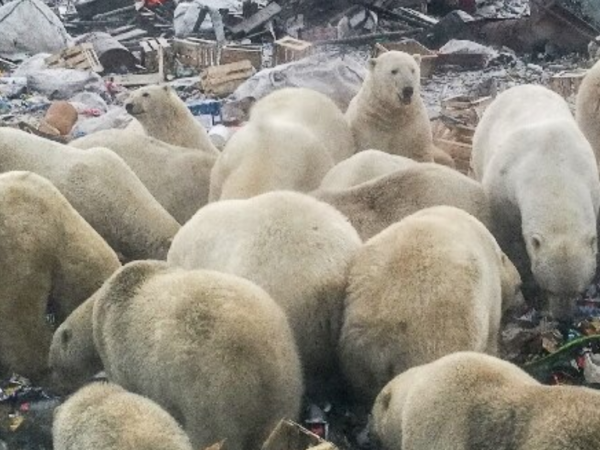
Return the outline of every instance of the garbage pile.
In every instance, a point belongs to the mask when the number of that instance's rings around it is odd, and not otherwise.
[[[542,317],[533,307],[525,314],[510,321],[503,331],[502,338],[505,358],[519,365],[540,381],[547,384],[569,384],[600,388],[600,279],[597,279],[577,301],[577,312],[572,320],[559,322]]]
[[[32,386],[28,380],[15,374],[7,380],[0,380],[0,450],[4,441],[7,449],[52,449],[51,433],[53,409],[60,404],[60,399],[45,392],[40,388]]]

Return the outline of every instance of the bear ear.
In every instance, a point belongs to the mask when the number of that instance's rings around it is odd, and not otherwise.
[[[375,58],[370,58],[368,61],[368,67],[371,71],[372,70],[376,67],[377,61]]]
[[[536,251],[540,249],[542,245],[543,241],[543,239],[541,235],[537,234],[533,234],[530,239],[530,241],[532,248]]]
[[[391,390],[388,390],[388,391],[382,394],[381,403],[383,411],[387,411],[389,407],[391,401],[392,395]]]
[[[412,56],[415,61],[420,65],[422,59],[420,54],[413,54]]]
[[[69,341],[70,342],[72,335],[72,331],[69,329],[65,329],[61,334],[61,344],[64,346],[68,345]]]

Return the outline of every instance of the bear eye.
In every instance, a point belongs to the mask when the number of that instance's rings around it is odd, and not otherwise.
[[[414,74],[415,73],[415,69],[413,68],[411,68],[411,73]]]
[[[390,72],[394,75],[398,74],[398,69],[394,69]]]
[[[147,93],[143,93],[142,96],[145,97],[149,97],[150,95],[150,94],[146,92]]]

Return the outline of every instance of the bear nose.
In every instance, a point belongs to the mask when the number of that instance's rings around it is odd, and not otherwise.
[[[133,104],[129,103],[128,102],[125,106],[126,111],[129,113],[131,113],[133,109]]]
[[[414,89],[411,87],[404,87],[402,91],[403,97],[407,98],[411,98],[412,97],[414,93]]]

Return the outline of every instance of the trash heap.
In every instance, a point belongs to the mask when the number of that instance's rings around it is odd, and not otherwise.
[[[220,148],[247,118],[249,104],[277,89],[292,86],[312,88],[329,96],[344,111],[366,76],[366,60],[390,49],[422,55],[422,93],[432,122],[435,144],[452,155],[460,172],[468,173],[473,132],[486,107],[499,92],[516,84],[533,83],[547,85],[571,102],[590,62],[600,56],[600,6],[595,0],[288,0],[36,0],[5,0],[0,12],[0,126],[10,126],[62,142],[104,129],[126,127],[131,119],[122,106],[130,90],[150,84],[169,82]],[[503,336],[504,357],[522,366],[543,382],[577,384],[600,387],[600,280],[596,281],[579,301],[579,316],[567,324],[545,320],[534,308],[506,324]],[[50,449],[51,411],[60,401],[16,375],[0,383],[0,450],[5,442],[12,448]],[[356,412],[342,402],[308,403],[302,422],[310,434],[291,424],[283,424],[278,431],[300,436],[304,446],[333,447],[327,438],[345,450],[374,448],[365,432],[366,414]]]

